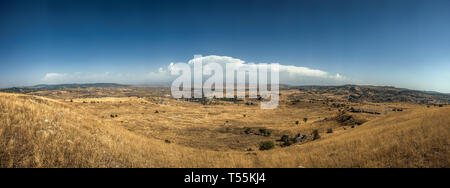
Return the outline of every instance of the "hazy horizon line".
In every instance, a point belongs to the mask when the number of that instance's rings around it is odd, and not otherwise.
[[[450,95],[450,93],[448,93],[432,90],[424,90],[414,89],[402,87],[386,85],[364,84],[313,84],[297,85],[281,83],[277,85],[284,85],[290,87],[325,87],[330,86],[328,87],[336,86],[334,87],[345,86],[355,86],[376,87],[384,87],[389,88],[404,89],[412,91],[429,92],[433,92],[441,94],[445,94]],[[171,83],[161,83],[139,84],[128,84],[116,82],[74,82],[73,83],[69,83],[47,84],[37,84],[25,86],[0,87],[0,89],[17,88],[27,88],[39,86],[44,85],[48,86],[67,85],[77,85],[98,84],[114,84],[128,86],[133,86],[142,87],[149,86],[147,87],[156,86],[165,86],[170,87]]]

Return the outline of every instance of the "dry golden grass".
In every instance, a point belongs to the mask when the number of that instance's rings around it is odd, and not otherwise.
[[[389,113],[379,116],[360,114],[370,121],[353,129],[347,126],[345,130],[339,125],[330,121],[323,121],[324,118],[334,116],[336,112],[330,110],[325,106],[311,104],[304,108],[282,105],[276,110],[262,111],[258,106],[234,105],[220,105],[208,106],[182,101],[170,100],[163,104],[140,98],[106,98],[63,100],[25,95],[0,93],[0,167],[258,167],[425,167],[450,167],[449,143],[450,108],[428,108],[421,106],[405,104],[395,104],[409,109],[403,112]],[[283,134],[308,133],[314,129],[319,129],[322,139],[288,147],[277,147],[273,150],[246,152],[246,148],[257,149],[257,143],[263,140],[274,140]],[[238,131],[245,127],[264,127],[272,129],[275,133],[270,137],[243,134]],[[295,125],[295,121],[308,116],[308,122]],[[334,134],[324,134],[326,128],[334,128]],[[118,118],[110,118],[109,114],[118,114]],[[389,106],[394,104],[383,104],[380,108]],[[170,139],[170,144],[163,142]]]

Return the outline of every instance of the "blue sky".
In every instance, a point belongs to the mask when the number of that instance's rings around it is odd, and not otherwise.
[[[229,57],[247,62],[264,63],[276,62],[283,65],[322,71],[330,75],[327,79],[317,78],[290,80],[290,84],[362,84],[385,85],[423,90],[431,90],[450,93],[450,10],[450,1],[426,0],[362,0],[348,1],[344,0],[298,1],[167,1],[89,1],[85,0],[71,1],[66,0],[50,1],[24,1],[20,0],[6,1],[0,2],[0,87],[21,86],[42,83],[85,82],[113,82],[143,84],[161,81],[166,77],[160,76],[171,62],[188,62],[195,55]],[[341,80],[331,78],[338,74],[345,78]]]

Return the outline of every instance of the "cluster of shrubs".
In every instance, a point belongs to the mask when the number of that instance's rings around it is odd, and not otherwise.
[[[345,104],[333,103],[331,106],[335,108],[344,108],[346,105]]]
[[[236,97],[232,98],[218,98],[216,99],[222,101],[231,102],[238,103],[243,101],[243,100]]]
[[[281,146],[284,147],[289,146],[295,143],[296,141],[296,139],[294,138],[289,138],[289,136],[287,135],[282,135],[281,139],[279,141],[283,142],[282,143]]]
[[[257,132],[255,132],[252,128],[248,127],[244,127],[244,133],[247,134],[252,134],[252,133],[256,135],[266,136],[267,137],[271,136],[272,132],[271,130],[264,128],[259,128]]]
[[[246,127],[244,127],[244,133],[247,134],[251,134],[252,132],[252,128]]]
[[[379,115],[382,113],[372,111],[368,111],[360,109],[356,109],[353,107],[351,107],[349,111],[353,113],[365,113]]]
[[[307,123],[308,119],[309,118],[303,118],[303,122],[306,123]],[[298,125],[300,124],[300,121],[295,121],[295,124]]]
[[[118,117],[118,115],[116,114],[110,114],[110,117],[113,118]]]
[[[320,139],[319,131],[314,129],[310,135],[304,135],[298,134],[294,137],[290,137],[289,135],[282,135],[280,139],[276,141],[281,142],[280,147],[285,147],[290,146],[296,143],[303,142],[306,140],[313,141],[319,139]],[[245,126],[244,131],[246,134],[250,134],[254,133],[255,134],[258,135],[270,136],[271,132],[271,131],[264,128],[260,128],[257,133],[253,132],[253,129]],[[276,144],[272,141],[264,141],[259,144],[259,149],[262,150],[269,150],[274,148]],[[327,133],[333,133],[333,129],[329,129],[328,128]]]
[[[266,136],[270,136],[272,132],[272,131],[265,128],[260,128],[259,131],[259,135]]]
[[[289,137],[289,135],[282,135],[282,137],[278,141],[282,142],[281,145],[281,147],[284,147],[289,146],[296,143],[302,142],[305,140],[316,140],[320,138],[320,136],[318,130],[314,130],[310,135],[304,135],[298,134],[294,137]]]

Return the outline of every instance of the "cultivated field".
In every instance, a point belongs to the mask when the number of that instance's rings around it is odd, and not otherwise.
[[[260,110],[258,99],[230,100],[211,99],[189,100],[171,98],[168,88],[154,87],[64,88],[31,90],[21,93],[0,93],[0,167],[258,167],[291,167],[295,168],[310,167],[450,167],[450,109],[447,96],[433,96],[423,93],[414,95],[390,88],[352,87],[338,88],[282,88],[279,108],[272,110]]]

